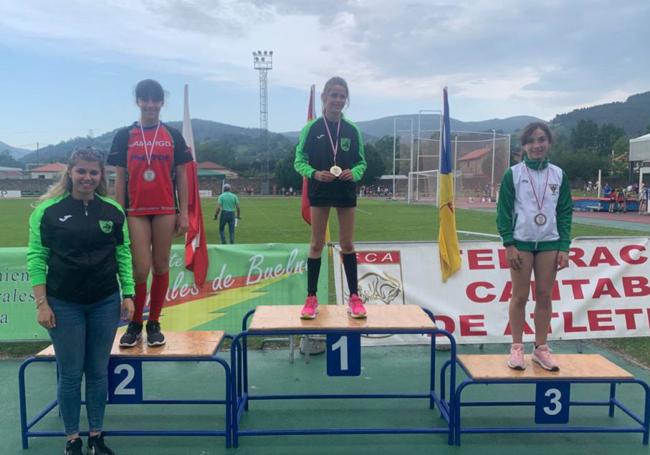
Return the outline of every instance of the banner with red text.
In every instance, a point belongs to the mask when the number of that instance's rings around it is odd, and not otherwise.
[[[504,249],[499,242],[461,242],[462,267],[460,271],[442,283],[437,242],[356,243],[360,297],[368,304],[416,304],[433,312],[438,326],[452,332],[458,343],[511,342],[508,320],[508,308],[512,287]],[[552,291],[553,311],[550,340],[650,336],[650,238],[598,238],[572,241],[569,268],[559,271]],[[334,272],[337,303],[347,301],[347,284],[339,254],[334,254]],[[526,314],[525,341],[534,341],[534,276]]]

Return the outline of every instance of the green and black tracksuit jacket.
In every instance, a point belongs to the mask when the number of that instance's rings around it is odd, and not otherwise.
[[[360,131],[356,125],[342,116],[340,126],[338,150],[335,161],[325,122],[325,117],[320,117],[310,122],[303,128],[296,150],[294,165],[295,170],[301,175],[308,178],[308,194],[311,206],[318,206],[352,207],[356,205],[356,184],[363,176],[367,166],[362,136]],[[317,171],[329,170],[333,165],[337,165],[342,169],[350,169],[353,176],[353,181],[345,181],[337,179],[331,182],[321,182],[314,179],[313,174]],[[337,123],[328,122],[333,141],[336,141]]]
[[[90,304],[108,297],[119,290],[125,295],[134,295],[134,285],[128,228],[123,209],[111,199],[97,195],[88,202],[74,199],[68,193],[45,201],[38,205],[30,217],[29,226],[29,241],[27,255],[28,269],[32,286],[45,284],[48,296],[75,303]]]

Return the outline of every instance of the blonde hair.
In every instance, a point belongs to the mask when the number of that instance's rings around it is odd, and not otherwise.
[[[329,93],[335,85],[338,85],[344,87],[346,94],[346,107],[349,106],[350,102],[349,90],[347,82],[343,78],[338,76],[334,76],[329,79],[325,84],[321,95],[321,99],[323,102],[323,113],[324,111],[324,99]]]
[[[72,181],[69,174],[72,169],[81,161],[94,162],[99,162],[101,173],[99,185],[94,192],[102,196],[107,196],[107,187],[103,155],[99,152],[90,147],[76,150],[69,157],[66,170],[61,175],[58,181],[49,187],[46,193],[39,198],[40,201],[51,199],[72,191]]]

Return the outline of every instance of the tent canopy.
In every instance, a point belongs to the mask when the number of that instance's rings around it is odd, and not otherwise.
[[[629,161],[650,161],[650,134],[647,134],[640,137],[629,140],[630,148],[629,157]]]

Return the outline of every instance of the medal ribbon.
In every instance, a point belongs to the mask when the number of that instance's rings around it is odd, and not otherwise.
[[[339,136],[341,120],[339,119],[337,126],[336,138],[336,142],[333,141],[331,133],[329,128],[327,118],[323,117],[331,147],[333,154],[334,165],[336,165],[336,159],[339,141]]]
[[[536,202],[539,211],[542,212],[543,205],[546,193],[546,188],[548,184],[550,172],[548,166],[547,169],[546,176],[546,180],[544,185],[542,189],[542,195],[541,204],[538,196],[536,191],[533,182],[532,176],[529,170],[528,166],[525,165],[525,167],[529,176],[530,183]]]
[[[140,128],[143,141],[143,146],[145,150],[145,154],[147,162],[148,167],[151,167],[151,162],[157,136],[160,126],[161,122],[159,121],[155,131],[154,138],[153,138],[151,150],[147,148],[146,140],[143,128],[140,122]]]

